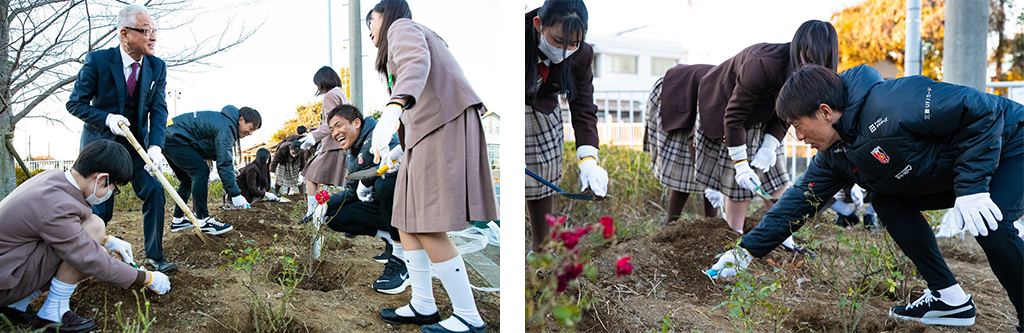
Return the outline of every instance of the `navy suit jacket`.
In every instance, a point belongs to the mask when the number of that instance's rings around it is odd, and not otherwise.
[[[67,110],[73,115],[84,121],[83,132],[81,138],[81,147],[98,139],[114,139],[115,137],[105,123],[108,113],[125,115],[125,103],[127,96],[126,83],[119,45],[112,48],[91,52],[85,57],[85,62],[78,75],[73,91],[66,105]],[[136,119],[128,119],[134,124],[138,125],[141,137],[136,137],[145,148],[154,145],[164,147],[167,116],[167,107],[165,99],[166,65],[164,61],[155,56],[146,55],[143,61],[137,84],[140,96]]]

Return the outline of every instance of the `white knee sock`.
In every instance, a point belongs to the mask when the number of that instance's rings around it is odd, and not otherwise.
[[[33,292],[33,293],[19,301],[8,305],[7,306],[11,308],[16,309],[23,312],[27,311],[28,307],[32,301],[39,297],[42,293],[41,291],[37,290]]]
[[[50,290],[48,296],[38,313],[38,317],[54,322],[60,322],[62,317],[65,312],[70,311],[69,300],[78,284],[69,284],[59,281],[55,277],[51,279]]]
[[[375,236],[379,238],[384,238],[388,243],[393,245],[394,243],[389,232],[385,230],[377,230],[376,234]]]
[[[306,215],[308,216],[312,214],[314,210],[317,205],[317,202],[315,198],[315,195],[307,195],[307,211]]]
[[[396,257],[400,260],[401,260],[405,261],[405,257],[403,249],[402,243],[393,243],[393,250],[392,255]]]
[[[959,284],[954,284],[954,285],[937,291],[940,295],[939,299],[945,303],[953,306],[960,305],[964,303],[968,300],[968,296],[964,292]]]
[[[850,205],[844,202],[840,201],[837,200],[830,208],[831,208],[838,213],[844,216],[848,216],[854,213],[854,211],[850,206]]]
[[[469,281],[464,262],[460,254],[447,261],[439,263],[433,263],[435,269],[452,303],[453,313],[472,325],[478,327],[484,324],[477,309],[471,286]],[[454,316],[439,323],[449,330],[458,331],[465,331],[469,329],[456,318]]]
[[[438,311],[434,299],[432,289],[432,283],[430,269],[430,260],[424,248],[419,250],[405,251],[405,260],[409,275],[409,279],[412,286],[412,296],[410,301],[410,305],[415,308],[416,312],[421,315],[432,315]],[[397,314],[404,317],[410,317],[415,316],[407,304],[406,306],[396,309]]]

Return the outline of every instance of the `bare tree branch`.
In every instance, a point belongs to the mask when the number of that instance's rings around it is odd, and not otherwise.
[[[77,77],[71,76],[60,81],[53,85],[44,93],[38,96],[13,118],[14,124],[24,117],[30,112],[38,105],[48,98],[57,90],[64,86],[73,82],[77,79]]]

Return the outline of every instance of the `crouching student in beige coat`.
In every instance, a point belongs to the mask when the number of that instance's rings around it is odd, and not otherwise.
[[[117,187],[125,184],[132,178],[132,162],[126,147],[111,140],[102,139],[91,142],[84,147],[70,171],[51,170],[41,173],[26,181],[0,202],[0,261],[0,313],[14,324],[33,324],[34,329],[45,328],[45,332],[53,332],[59,325],[59,332],[86,332],[96,328],[95,321],[80,317],[69,310],[69,299],[79,281],[89,276],[126,288],[144,286],[162,295],[170,290],[169,280],[163,273],[138,270],[127,263],[134,263],[131,245],[123,240],[105,234],[105,225],[101,218],[93,214],[90,205],[97,205],[109,199],[119,191]],[[43,305],[35,315],[27,307],[47,287],[50,291]],[[116,253],[124,262],[109,255],[108,251]]]
[[[445,43],[435,32],[411,20],[411,12],[405,0],[383,0],[366,15],[371,37],[378,51],[374,68],[387,79],[391,98],[372,134],[372,151],[381,164],[391,164],[400,151],[391,149],[388,144],[401,123],[405,125],[399,135],[405,148],[395,187],[392,225],[399,230],[412,289],[412,302],[399,308],[382,310],[380,315],[383,320],[395,324],[412,323],[422,325],[421,332],[486,332],[486,326],[477,309],[462,257],[446,232],[465,229],[468,221],[487,221],[497,219],[496,199],[480,116],[484,107]],[[452,302],[453,316],[441,322],[432,294],[430,269],[432,264]]]

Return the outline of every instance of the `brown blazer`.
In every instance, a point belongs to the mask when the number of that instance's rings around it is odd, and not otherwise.
[[[689,65],[685,64],[680,64],[667,71],[662,81],[662,89],[659,96],[661,100],[660,107],[661,122],[663,130],[667,132],[680,129],[688,130],[692,129],[696,120],[697,110],[697,97],[699,84],[702,77],[715,66],[704,64]]]
[[[50,170],[39,174],[25,182],[0,202],[0,249],[0,290],[11,289],[26,279],[44,282],[35,289],[47,284],[61,262],[65,262],[89,276],[127,288],[133,285],[141,285],[145,278],[145,272],[140,271],[114,258],[84,231],[80,223],[91,216],[92,212],[80,190],[68,181],[62,170]],[[27,296],[33,289],[24,292]]]
[[[290,163],[294,163],[295,160],[300,162],[298,170],[300,171],[305,167],[306,161],[310,158],[308,150],[301,150],[300,148],[298,155],[293,157],[290,153],[290,146],[293,141],[283,141],[277,146],[270,165],[270,172],[276,172],[277,167],[279,164]]]
[[[395,83],[389,94],[393,97],[412,97],[400,119],[404,127],[404,142],[406,149],[414,147],[423,137],[466,112],[467,108],[483,104],[466,79],[463,71],[451,53],[447,45],[435,32],[424,26],[409,19],[401,18],[392,23],[388,30],[388,54],[387,71],[393,75]]]
[[[699,109],[701,120],[701,129],[707,137],[714,139],[725,137],[727,146],[732,147],[745,144],[746,140],[744,128],[760,123],[766,123],[765,131],[782,141],[789,125],[775,114],[775,101],[779,92],[789,73],[789,43],[779,44],[760,43],[750,46],[711,70],[700,80]]]
[[[339,105],[350,103],[340,87],[335,87],[324,94],[321,112],[322,121],[318,128],[308,133],[308,135],[313,135],[314,139],[322,143],[321,151],[342,150],[341,145],[335,140],[322,140],[330,136],[331,132],[327,117],[332,110]]]
[[[556,83],[560,81],[563,66],[572,65],[571,72],[574,78],[576,89],[576,98],[569,102],[570,116],[577,147],[587,145],[599,148],[599,138],[597,130],[597,106],[594,102],[593,70],[594,51],[592,46],[586,43],[581,43],[579,49],[563,61],[550,67],[547,80],[541,83],[536,92],[526,91],[526,104],[545,114],[551,114],[559,104],[558,92],[563,89]],[[533,18],[537,16],[537,10],[526,13],[526,48],[537,48],[539,42],[538,35],[533,26]],[[527,71],[536,70],[539,59],[534,58],[527,61]]]

